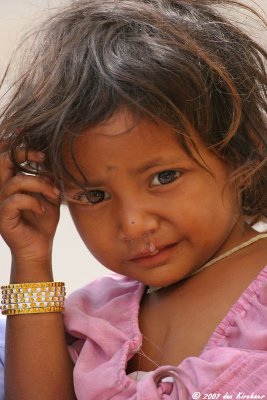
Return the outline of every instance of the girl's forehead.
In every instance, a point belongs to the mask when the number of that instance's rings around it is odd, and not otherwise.
[[[107,120],[92,127],[87,128],[75,137],[73,141],[69,140],[65,146],[63,156],[66,161],[74,164],[77,162],[80,166],[89,165],[96,167],[104,166],[109,170],[114,169],[114,165],[136,165],[140,170],[147,165],[162,165],[166,162],[185,161],[191,163],[197,160],[201,163],[209,156],[215,157],[196,136],[193,140],[194,134],[186,134],[188,145],[190,151],[186,151],[180,141],[180,133],[164,121],[158,120],[153,120],[147,117],[139,118],[127,110],[123,109],[115,113]]]
[[[174,146],[178,149],[183,150],[179,142],[179,135],[177,131],[166,123],[162,121],[156,121],[146,117],[138,118],[129,112],[122,110],[113,115],[110,119],[96,125],[83,130],[74,139],[69,141],[67,148],[74,154],[84,154],[86,151],[90,153],[96,151],[100,153],[113,154],[117,151],[127,151],[132,150],[138,153],[143,150],[152,153],[154,148],[159,153],[164,152],[164,148]]]
[[[96,148],[101,152],[102,147],[104,152],[112,148],[116,150],[116,147],[125,146],[126,149],[129,146],[137,146],[141,147],[152,146],[156,146],[158,142],[168,142],[168,138],[178,144],[177,132],[165,122],[158,120],[153,120],[147,117],[138,117],[126,109],[121,109],[112,115],[109,119],[89,127],[72,136],[71,134],[67,136],[63,143],[63,154],[77,154],[77,156],[87,151],[91,152],[96,150]]]
[[[89,132],[92,134],[99,135],[115,136],[130,132],[143,118],[135,116],[131,111],[126,108],[121,108],[111,115],[108,119],[101,122],[90,128],[85,130],[84,133],[85,134]]]
[[[150,134],[154,132],[154,138],[156,138],[156,134],[160,130],[162,134],[171,133],[177,138],[177,131],[169,126],[167,123],[161,120],[156,117],[152,119],[146,116],[137,115],[125,108],[122,108],[117,111],[109,118],[99,123],[89,127],[80,132],[77,138],[81,142],[91,138],[100,140],[106,137],[114,140],[118,139],[132,140],[132,135],[142,131],[144,140],[148,138]]]

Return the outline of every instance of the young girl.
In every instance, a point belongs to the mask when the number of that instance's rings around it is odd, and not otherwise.
[[[248,8],[226,0],[92,0],[77,1],[46,23],[39,33],[32,60],[24,60],[25,71],[14,86],[13,96],[3,112],[1,122],[0,231],[12,254],[11,284],[3,288],[2,312],[7,315],[5,377],[5,395],[7,400],[22,400],[195,399],[262,399],[267,397],[267,262],[266,233],[258,233],[252,227],[253,222],[266,219],[267,144],[266,123],[267,99],[266,52],[247,35],[220,14],[218,6],[231,15],[232,7]],[[69,296],[64,306],[64,284],[53,280],[51,256],[53,237],[58,223],[60,201],[67,204],[80,236],[94,256],[114,273],[87,285]]]

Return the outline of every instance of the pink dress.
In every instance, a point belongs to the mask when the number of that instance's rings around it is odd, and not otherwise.
[[[162,366],[150,372],[140,375],[142,379],[138,380],[126,374],[127,361],[141,348],[142,338],[138,324],[139,304],[145,289],[144,285],[131,279],[114,274],[95,281],[71,294],[67,299],[64,320],[66,331],[77,339],[68,347],[71,357],[75,364],[74,371],[74,382],[77,400],[159,400],[216,399],[267,399],[267,265],[244,292],[216,328],[199,357],[187,357],[178,366],[170,365]]]

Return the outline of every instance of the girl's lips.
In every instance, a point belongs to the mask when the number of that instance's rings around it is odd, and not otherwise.
[[[171,255],[176,247],[177,243],[173,243],[159,248],[153,253],[152,254],[148,252],[144,253],[139,253],[129,260],[129,262],[132,262],[141,266],[152,266],[158,264],[164,263]]]

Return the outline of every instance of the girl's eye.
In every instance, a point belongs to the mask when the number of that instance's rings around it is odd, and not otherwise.
[[[151,185],[154,186],[165,185],[170,183],[174,181],[180,177],[181,173],[180,171],[174,170],[168,170],[166,171],[161,172],[157,174],[156,174],[152,180]]]
[[[73,196],[73,200],[80,203],[95,204],[97,204],[101,202],[110,198],[110,196],[107,192],[100,190],[89,190],[87,191],[81,192],[76,194]]]

